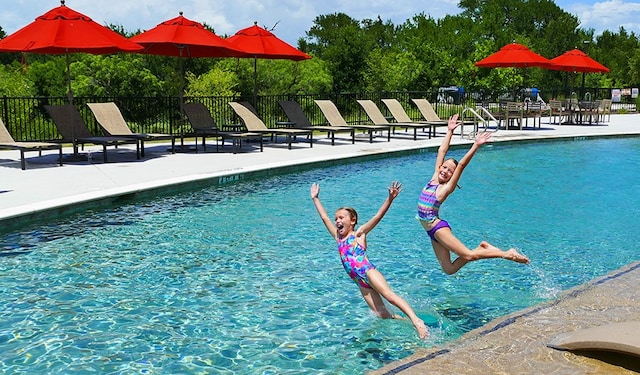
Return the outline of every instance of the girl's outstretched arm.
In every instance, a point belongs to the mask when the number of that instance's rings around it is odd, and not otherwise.
[[[459,114],[455,114],[449,119],[447,132],[439,148],[438,147],[438,152],[435,165],[435,174],[437,174],[440,167],[443,163],[447,154],[454,130],[462,123],[458,121]]]
[[[492,133],[488,132],[483,132],[478,134],[477,133],[474,143],[471,147],[463,157],[458,164],[451,178],[447,184],[448,189],[452,192],[458,183],[462,173],[473,157],[480,146],[490,141]]]
[[[367,222],[360,227],[357,231],[357,236],[369,233],[382,219],[388,210],[392,203],[394,199],[398,196],[402,189],[402,185],[397,181],[393,181],[391,186],[388,189],[388,195],[376,214]]]
[[[310,190],[310,194],[313,201],[316,209],[319,215],[328,231],[332,235],[335,239],[337,235],[337,230],[333,221],[329,217],[325,209],[321,203],[319,198],[320,188],[319,184],[313,183]]]

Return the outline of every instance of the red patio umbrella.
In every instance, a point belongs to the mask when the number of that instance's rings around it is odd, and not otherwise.
[[[66,54],[66,61],[69,103],[73,105],[73,96],[71,85],[69,54],[79,52],[95,54],[109,54],[119,52],[131,52],[140,51],[144,48],[117,33],[95,22],[89,17],[70,8],[65,6],[65,0],[60,0],[61,5],[38,17],[34,21],[0,41],[0,52],[14,52],[48,54]]]
[[[513,67],[517,68],[534,67],[543,67],[548,64],[549,60],[542,56],[537,54],[529,49],[525,46],[517,43],[511,43],[503,47],[498,51],[491,55],[473,64],[478,67],[490,68],[503,67]]]
[[[147,54],[179,57],[180,83],[179,102],[181,116],[183,112],[184,96],[183,58],[246,57],[245,53],[230,45],[228,41],[205,28],[202,24],[185,18],[180,11],[179,16],[161,23],[155,27],[131,38],[130,40],[145,47],[142,53]]]
[[[590,57],[577,48],[572,50],[568,51],[561,55],[549,60],[549,64],[547,68],[555,70],[588,73],[605,73],[611,70]]]
[[[257,58],[272,59],[284,59],[296,61],[300,61],[311,58],[311,56],[297,49],[279,38],[268,30],[260,27],[254,21],[254,25],[240,30],[232,36],[227,38],[227,41],[233,46],[246,53],[248,57],[254,57],[254,106],[257,98]]]
[[[585,73],[606,73],[611,70],[590,57],[579,49],[573,49],[548,61],[549,62],[548,69],[570,72],[582,72],[582,78],[581,97],[583,96],[585,81]]]
[[[510,67],[517,68],[540,67],[544,67],[548,65],[549,60],[542,56],[532,51],[524,45],[516,43],[511,43],[504,46],[498,51],[479,61],[474,64],[475,66],[485,68],[491,68]],[[514,86],[514,100],[516,95],[516,90]]]
[[[82,52],[96,54],[107,54],[119,52],[132,52],[139,51],[144,48],[117,33],[95,22],[89,17],[70,8],[65,6],[65,1],[61,0],[61,5],[36,18],[34,22],[29,24],[0,41],[0,52],[26,52],[44,54],[65,54],[67,62],[68,93],[70,102],[72,102],[71,82],[69,68],[69,53]]]
[[[131,41],[141,45],[145,48],[141,53],[168,56],[196,58],[203,57],[243,57],[245,54],[233,46],[225,39],[220,37],[208,30],[200,23],[188,19],[183,16],[183,12],[179,12],[179,16],[161,23],[151,29],[130,38]]]

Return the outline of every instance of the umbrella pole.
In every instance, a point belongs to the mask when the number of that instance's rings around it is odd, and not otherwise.
[[[78,149],[76,140],[75,135],[75,128],[76,126],[75,121],[75,117],[69,112],[69,116],[71,120],[71,132],[72,138],[73,154],[65,158],[66,161],[84,161],[89,159],[86,156],[78,154]],[[66,64],[68,88],[67,97],[70,105],[69,109],[72,110],[73,105],[73,94],[71,85],[70,66],[70,59],[68,49],[65,53],[66,59]]]
[[[73,96],[71,84],[70,69],[70,59],[68,51],[65,53],[66,59],[66,64],[68,89],[67,96],[70,104],[73,105]]]
[[[254,57],[254,81],[253,100],[253,105],[257,110],[257,57]]]
[[[179,99],[179,108],[180,112],[179,117],[179,123],[181,139],[181,147],[184,147],[184,137],[183,124],[184,102],[184,72],[182,54],[182,50],[180,50],[179,63],[180,78]]]
[[[180,151],[184,152],[189,150],[189,147],[185,147],[184,142],[184,79],[183,54],[184,45],[179,45],[179,57],[178,55],[179,63],[179,72],[180,76],[179,93],[179,116],[178,123],[180,130]],[[173,135],[173,128],[171,132]],[[196,139],[197,142],[197,136]]]

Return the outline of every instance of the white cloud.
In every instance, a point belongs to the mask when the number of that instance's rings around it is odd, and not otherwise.
[[[581,22],[580,26],[583,28],[595,29],[596,34],[601,34],[605,29],[616,33],[621,25],[629,32],[633,32],[640,35],[640,3],[617,0],[607,0],[609,1],[585,3],[573,3],[567,4],[564,10],[576,16]]]

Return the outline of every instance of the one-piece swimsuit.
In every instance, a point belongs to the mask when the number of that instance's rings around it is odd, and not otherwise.
[[[360,286],[371,290],[366,273],[368,270],[376,268],[374,264],[369,261],[366,255],[366,250],[356,239],[355,233],[352,233],[345,238],[338,240],[338,248],[343,267],[352,280]]]
[[[418,210],[416,216],[417,219],[431,224],[438,220],[440,221],[427,232],[430,238],[435,241],[438,242],[434,234],[441,228],[450,228],[448,222],[439,218],[439,209],[442,202],[437,199],[436,195],[436,191],[439,184],[430,180],[423,189],[418,200]]]

